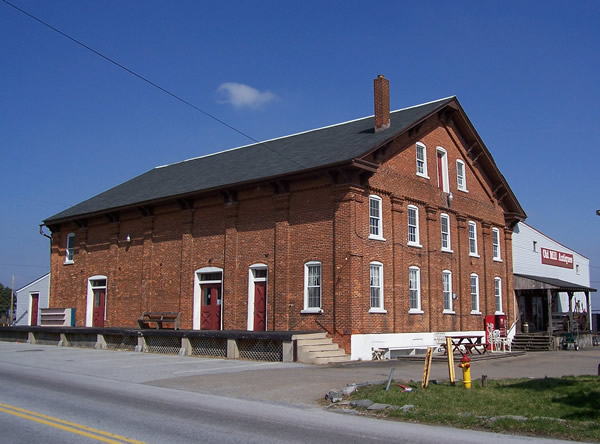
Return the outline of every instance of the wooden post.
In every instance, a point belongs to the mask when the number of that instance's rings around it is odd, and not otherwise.
[[[452,339],[450,338],[446,338],[446,346],[448,358],[448,367],[450,384],[455,386],[455,374],[453,354],[453,348]]]
[[[422,388],[426,388],[428,385],[431,366],[432,358],[433,351],[435,347],[428,347],[427,349],[425,361],[424,371],[422,381]]]
[[[487,387],[488,385],[488,379],[487,375],[482,375],[481,384],[482,382],[482,387]]]
[[[547,301],[548,323],[548,333],[551,338],[552,338],[553,334],[553,330],[552,307],[552,291],[551,289],[547,289]]]

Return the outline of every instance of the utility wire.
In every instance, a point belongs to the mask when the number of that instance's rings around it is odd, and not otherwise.
[[[94,49],[77,39],[71,36],[42,20],[6,0],[1,1],[34,20],[59,34],[93,53],[127,72],[170,96],[175,99],[181,102],[243,136],[296,164],[302,168],[305,168],[305,166],[279,152],[272,149],[262,142],[254,138],[204,110],[175,94],[155,83],[107,56]]]

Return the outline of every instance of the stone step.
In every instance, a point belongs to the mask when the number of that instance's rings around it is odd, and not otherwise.
[[[333,357],[346,356],[346,354],[344,350],[339,348],[337,350],[315,351],[308,351],[307,354],[309,358],[324,358]]]
[[[345,355],[343,356],[324,358],[315,358],[313,362],[310,363],[315,364],[321,365],[333,363],[344,362],[350,361],[350,357],[349,355]]]
[[[327,338],[327,333],[325,332],[317,332],[313,333],[308,333],[296,334],[292,336],[292,340],[315,339],[322,339]]]
[[[298,346],[310,346],[319,345],[332,344],[332,342],[331,338],[318,338],[316,339],[299,339],[296,341]]]
[[[331,342],[329,343],[323,344],[319,344],[304,346],[301,347],[302,350],[308,352],[329,351],[334,351],[339,349],[339,348],[338,344]]]

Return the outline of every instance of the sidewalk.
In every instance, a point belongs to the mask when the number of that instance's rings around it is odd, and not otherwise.
[[[284,369],[271,368],[224,374],[209,374],[167,379],[150,382],[151,385],[189,391],[241,398],[293,404],[303,404],[312,405],[330,390],[338,390],[351,383],[386,381],[391,369],[395,369],[394,380],[418,381],[422,379],[424,360],[399,359],[387,361],[375,361],[353,362],[323,366],[308,366],[288,367]],[[600,348],[595,347],[573,351],[566,351],[527,353],[523,355],[473,361],[471,369],[473,380],[480,379],[482,374],[491,379],[529,377],[537,378],[589,374],[597,375],[600,362]],[[432,364],[430,379],[448,379],[447,361],[435,360]],[[456,378],[460,378],[460,369],[455,366]]]

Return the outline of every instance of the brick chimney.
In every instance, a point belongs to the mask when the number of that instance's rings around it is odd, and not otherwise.
[[[374,81],[374,97],[375,119],[375,133],[386,129],[390,127],[390,113],[389,90],[389,81],[380,73]]]

